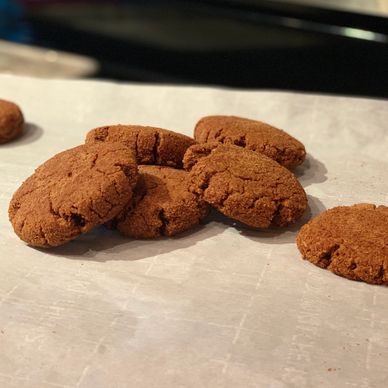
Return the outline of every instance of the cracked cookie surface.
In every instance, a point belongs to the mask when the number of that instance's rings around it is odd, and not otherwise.
[[[213,150],[222,144],[215,142],[211,142],[209,143],[201,143],[193,145],[188,148],[183,158],[183,166],[185,170],[190,171],[195,164],[202,158],[208,156]]]
[[[271,159],[261,154],[233,145],[220,145],[215,148],[211,146],[195,145],[191,147],[197,149],[201,157],[194,160],[189,158],[191,167],[190,176],[190,190],[198,195],[205,201],[225,215],[253,227],[264,228],[275,226],[286,226],[296,221],[303,213],[307,206],[307,198],[303,188],[292,173]]]
[[[136,183],[137,173],[137,167],[134,156],[125,146],[119,143],[107,143],[105,144],[91,144],[83,145],[67,150],[56,155],[37,168],[34,174],[27,179],[14,194],[9,206],[9,218],[17,235],[23,240],[32,246],[43,247],[58,246],[90,230],[94,227],[108,221],[117,215],[127,204],[131,200],[133,187]]]
[[[86,143],[99,142],[120,142],[133,149],[135,153],[138,164],[143,164],[160,165],[181,168],[184,154],[189,146],[196,143],[195,140],[185,135],[164,129],[155,127],[132,125],[113,125],[93,129],[86,135]]]
[[[199,143],[218,142],[224,144],[232,144],[254,151],[261,153],[274,160],[286,167],[293,167],[301,164],[305,159],[306,153],[304,145],[296,139],[284,131],[265,123],[259,121],[233,116],[208,116],[199,120],[195,127],[194,137]]]
[[[140,193],[135,192],[135,199],[133,208],[126,214],[120,215],[116,225],[118,230],[125,235],[137,238],[155,238],[161,236],[172,236],[189,229],[198,224],[207,215],[209,210],[207,205],[194,194],[189,191],[189,177],[186,171],[163,166],[151,166],[143,165],[139,167],[139,181],[141,184],[136,186]]]
[[[297,245],[304,259],[305,259],[320,267],[325,268],[340,276],[353,280],[363,281],[368,283],[388,285],[388,207],[369,204],[358,204],[350,206],[341,206],[333,208],[322,213],[302,227],[297,237]]]
[[[23,115],[19,107],[15,104],[11,102],[4,100],[0,100],[0,144],[5,143],[12,140],[21,134],[23,130],[24,120]]]

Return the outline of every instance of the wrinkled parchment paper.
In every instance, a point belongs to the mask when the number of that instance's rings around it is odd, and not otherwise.
[[[206,88],[126,85],[103,82],[39,80],[0,75],[0,97],[16,101],[23,109],[28,125],[24,137],[0,148],[0,387],[6,388],[209,387],[268,387],[272,388],[295,387],[388,387],[388,288],[349,281],[302,260],[294,242],[298,227],[311,216],[336,205],[360,202],[388,203],[388,103],[384,101],[275,92],[236,91]],[[271,231],[253,231],[215,215],[206,225],[180,237],[153,241],[131,241],[102,228],[60,248],[44,251],[27,247],[13,232],[7,216],[8,203],[13,192],[35,167],[57,152],[81,143],[88,129],[104,124],[129,123],[159,126],[190,134],[197,119],[206,114],[234,114],[263,120],[285,129],[304,143],[308,151],[307,162],[296,171],[309,196],[310,211],[298,225],[287,229]]]

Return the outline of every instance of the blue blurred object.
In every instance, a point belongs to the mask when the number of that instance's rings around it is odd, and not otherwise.
[[[23,15],[23,10],[21,4],[15,1],[9,0],[0,0],[0,39],[10,40],[18,42],[25,42],[29,40],[29,35],[27,26],[24,23],[22,19]]]

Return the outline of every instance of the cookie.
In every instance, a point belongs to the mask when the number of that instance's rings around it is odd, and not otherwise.
[[[302,227],[297,237],[297,245],[304,259],[305,259],[320,267],[325,268],[340,276],[353,280],[362,281],[373,284],[388,284],[388,206],[376,206],[372,204],[357,204],[352,206],[341,206],[333,208],[322,213]]]
[[[134,125],[112,125],[93,129],[86,135],[86,143],[101,142],[121,142],[135,151],[138,164],[163,165],[178,168],[182,168],[182,159],[188,147],[195,143],[194,139],[182,134],[160,128]]]
[[[286,226],[296,221],[303,213],[307,206],[307,197],[302,187],[294,175],[276,162],[262,154],[233,145],[220,145],[214,149],[210,144],[207,156],[203,154],[192,167],[190,173],[190,190],[201,197],[205,201],[225,215],[253,227],[264,228],[275,226]],[[199,145],[195,145],[187,151],[202,147]]]
[[[44,247],[58,246],[90,230],[96,226],[104,223],[116,216],[127,204],[131,200],[133,187],[136,181],[137,173],[137,166],[134,157],[125,146],[119,143],[81,145],[60,153],[47,161],[37,169],[33,175],[28,178],[14,194],[9,206],[9,218],[17,235],[31,246]]]
[[[189,176],[186,171],[163,166],[151,166],[143,165],[139,167],[139,172],[140,190],[133,209],[126,214],[121,215],[117,222],[117,228],[122,234],[136,238],[155,238],[161,236],[172,236],[187,230],[198,224],[208,213],[208,206],[195,195],[189,191]]]
[[[19,107],[15,104],[11,102],[3,100],[0,100],[0,144],[2,144],[12,140],[17,137],[21,134],[23,130],[24,120],[23,115]]]
[[[293,167],[301,164],[305,160],[306,154],[304,145],[284,131],[262,122],[254,120],[233,116],[208,116],[199,120],[195,127],[194,138],[200,143],[217,142],[225,144],[232,144],[254,151],[259,152],[276,161],[280,164],[286,167]]]

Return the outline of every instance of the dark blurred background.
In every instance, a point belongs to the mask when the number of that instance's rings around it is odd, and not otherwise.
[[[60,62],[57,53],[66,52],[93,59],[98,65],[80,74],[89,77],[142,82],[229,86],[243,88],[263,88],[384,97],[388,97],[388,0],[231,0],[227,1],[207,0],[179,1],[146,0],[88,1],[18,1],[0,0],[0,39],[48,48],[48,60]],[[8,53],[8,49],[0,53],[0,58]]]

